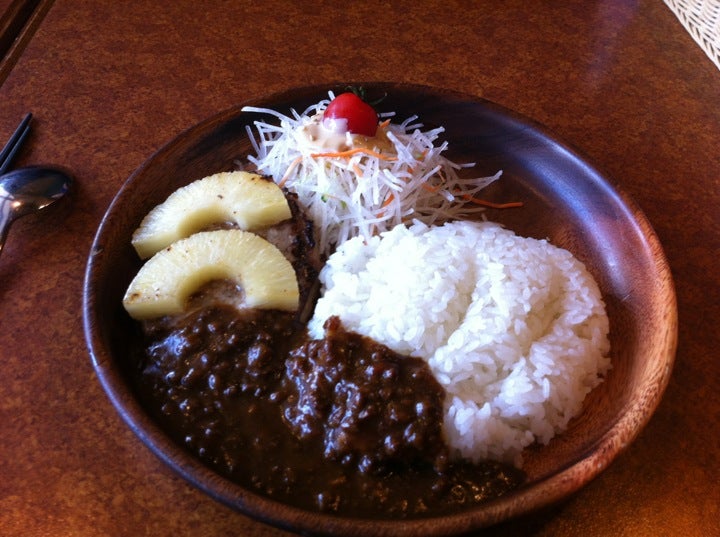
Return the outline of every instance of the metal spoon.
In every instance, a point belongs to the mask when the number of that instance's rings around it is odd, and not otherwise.
[[[57,201],[68,193],[72,180],[69,174],[58,168],[38,166],[28,166],[11,171],[0,176],[0,253],[1,253],[11,225],[16,219],[43,209]]]

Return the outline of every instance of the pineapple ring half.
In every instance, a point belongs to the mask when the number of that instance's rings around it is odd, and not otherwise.
[[[240,171],[218,173],[195,181],[175,191],[162,203],[151,210],[142,221],[132,238],[132,243],[141,259],[146,259],[178,240],[188,236],[210,225],[225,222],[234,222],[240,229],[251,230],[273,225],[291,217],[290,207],[280,187],[270,179],[256,174]]]
[[[130,316],[138,320],[154,318],[165,315],[182,313],[188,297],[205,283],[220,279],[230,279],[243,289],[244,295],[244,304],[250,307],[296,311],[299,304],[299,290],[295,272],[291,264],[277,247],[253,233],[235,229],[200,232],[178,241],[150,258],[141,268],[127,289],[122,303]]]

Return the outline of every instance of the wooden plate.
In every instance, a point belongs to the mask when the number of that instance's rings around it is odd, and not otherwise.
[[[445,535],[469,531],[535,510],[570,495],[600,473],[633,441],[655,410],[667,384],[674,359],[677,336],[677,307],[671,275],[657,236],[636,204],[586,159],[535,122],[480,98],[430,87],[384,83],[362,84],[371,95],[387,93],[380,110],[395,110],[400,120],[416,113],[427,128],[443,125],[451,159],[476,162],[478,176],[490,175],[502,168],[503,178],[483,193],[496,201],[523,200],[523,209],[486,211],[487,216],[524,235],[544,238],[571,251],[584,262],[599,283],[610,317],[613,368],[604,383],[587,397],[582,414],[570,423],[569,430],[546,445],[525,450],[527,485],[506,496],[461,514],[421,520],[391,521],[350,520],[303,511],[263,498],[219,476],[172,442],[146,414],[131,390],[127,375],[129,343],[132,325],[121,304],[123,293],[140,264],[130,244],[130,237],[144,215],[178,187],[215,172],[234,169],[236,160],[251,151],[245,128],[261,115],[240,112],[243,105],[264,106],[289,114],[292,107],[299,112],[327,96],[328,88],[339,92],[348,84],[299,88],[231,108],[187,130],[158,151],[130,177],[111,204],[99,228],[88,260],[84,291],[84,327],[91,358],[100,381],[119,413],[146,445],[185,478],[220,501],[244,513],[289,530],[339,535]]]

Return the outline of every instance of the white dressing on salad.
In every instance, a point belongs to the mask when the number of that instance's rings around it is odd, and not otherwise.
[[[295,134],[298,147],[302,150],[329,152],[341,152],[359,148],[367,149],[393,156],[397,154],[393,143],[387,137],[387,126],[379,125],[375,136],[371,137],[350,133],[347,128],[347,122],[341,119],[323,119],[323,114],[319,113],[309,118],[309,121],[298,127]]]

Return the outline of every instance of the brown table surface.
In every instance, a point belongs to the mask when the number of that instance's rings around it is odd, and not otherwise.
[[[300,85],[337,81],[380,80],[430,84],[479,95],[534,118],[583,151],[631,195],[645,211],[663,243],[676,281],[680,315],[679,342],[675,371],[659,409],[639,438],[598,478],[566,502],[543,513],[493,529],[489,534],[699,536],[720,535],[720,335],[720,272],[716,264],[720,251],[720,74],[662,1],[487,2],[413,1],[349,3],[341,9],[333,2],[246,2],[49,0],[39,3],[44,15],[0,87],[0,139],[5,141],[27,110],[35,114],[34,132],[18,164],[51,162],[69,166],[77,176],[77,189],[67,209],[16,221],[0,261],[0,535],[139,535],[166,536],[279,535],[284,533],[249,519],[218,504],[174,475],[121,421],[96,380],[85,346],[81,320],[81,292],[86,256],[102,215],[125,179],[158,148],[187,127],[238,102]]]

